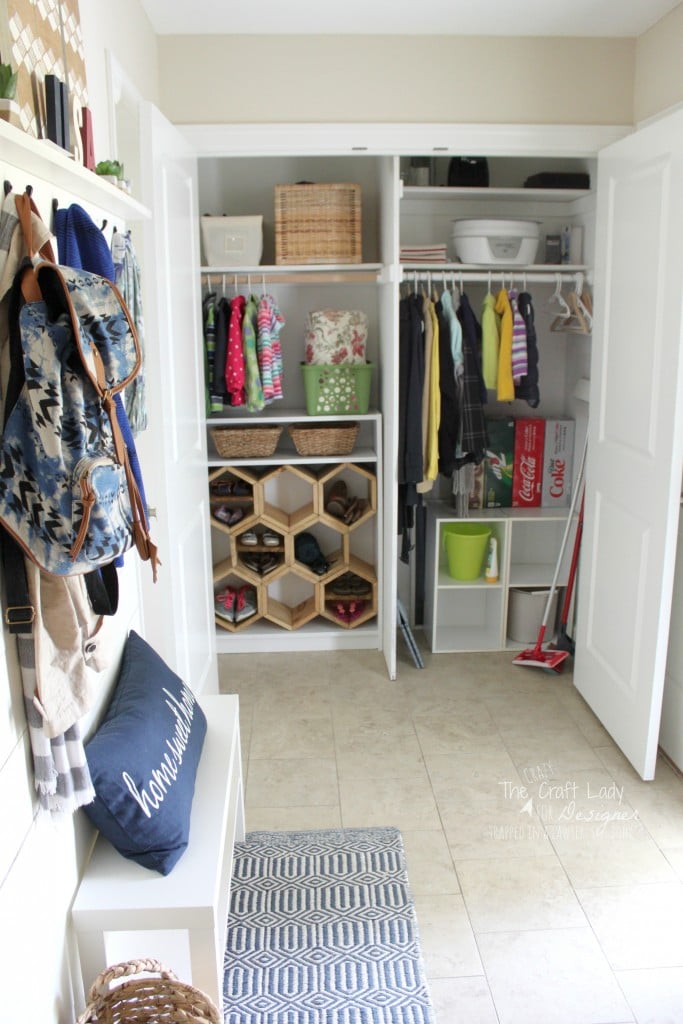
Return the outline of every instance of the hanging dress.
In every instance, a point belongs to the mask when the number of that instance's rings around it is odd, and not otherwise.
[[[242,345],[244,358],[246,407],[251,412],[261,411],[265,407],[265,403],[259,368],[257,349],[257,330],[258,300],[253,294],[246,302],[242,323]]]
[[[230,305],[229,325],[227,337],[227,351],[223,362],[224,370],[225,385],[231,406],[242,406],[246,403],[245,392],[245,362],[243,350],[242,325],[246,300],[244,296],[238,295],[231,300]],[[215,359],[218,361],[218,351]]]

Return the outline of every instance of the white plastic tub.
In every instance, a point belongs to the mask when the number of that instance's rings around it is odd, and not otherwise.
[[[518,588],[511,588],[509,594],[509,602],[507,635],[513,641],[523,643],[533,643],[537,639],[549,593],[549,589],[529,590]],[[550,639],[553,634],[557,612],[557,605],[558,593],[554,593],[548,620],[546,642]]]
[[[250,267],[259,265],[262,257],[263,243],[263,218],[260,214],[251,216],[204,216],[200,217],[202,242],[204,253],[204,265],[211,267]]]
[[[533,264],[539,243],[539,224],[534,221],[495,219],[465,219],[454,221],[452,231],[452,245],[455,258],[466,264],[489,266],[503,265],[508,266],[523,266]]]

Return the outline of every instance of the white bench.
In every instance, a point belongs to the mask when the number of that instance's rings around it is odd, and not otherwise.
[[[107,934],[115,932],[156,931],[182,931],[187,933],[191,978],[182,978],[206,993],[215,1003],[222,1017],[223,999],[223,960],[226,937],[234,842],[244,839],[244,812],[237,696],[221,695],[199,699],[207,719],[207,732],[197,773],[187,850],[166,877],[122,857],[103,836],[98,836],[72,906],[72,920],[76,935],[85,994],[98,974],[107,966]],[[167,966],[179,973],[171,962]]]

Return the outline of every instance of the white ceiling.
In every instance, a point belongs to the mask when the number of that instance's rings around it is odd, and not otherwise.
[[[416,0],[254,0],[140,0],[157,34],[370,34],[473,35],[638,37],[679,4],[681,0],[430,0],[425,8]]]

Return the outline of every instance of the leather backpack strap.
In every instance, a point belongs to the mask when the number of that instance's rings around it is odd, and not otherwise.
[[[32,263],[37,253],[34,246],[33,234],[32,214],[40,215],[32,199],[28,194],[24,194],[15,196],[15,205],[28,258]],[[35,270],[25,272],[22,281],[22,291],[25,301],[30,302],[42,301],[42,296],[35,272]],[[45,259],[55,263],[54,252],[49,238],[40,249],[40,254]]]

